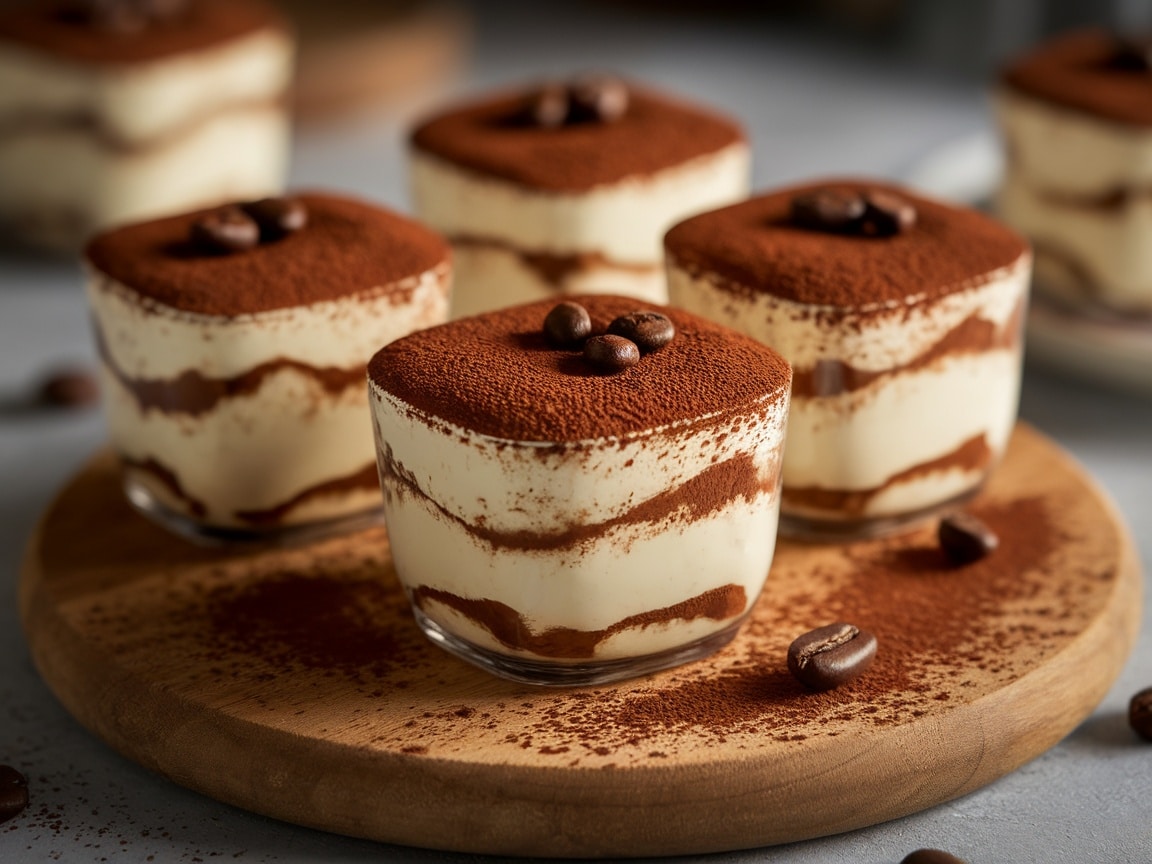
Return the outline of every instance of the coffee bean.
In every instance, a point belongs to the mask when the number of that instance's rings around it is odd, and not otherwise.
[[[189,0],[135,0],[138,6],[149,21],[157,23],[169,22],[185,15],[188,10]]]
[[[601,372],[608,374],[618,373],[638,363],[640,359],[640,352],[636,344],[621,336],[607,334],[590,337],[584,344],[584,356]]]
[[[260,239],[260,228],[254,219],[237,206],[229,205],[210,212],[196,220],[191,227],[190,238],[195,245],[206,253],[228,253],[248,250],[256,246]]]
[[[574,302],[564,301],[555,306],[546,316],[543,327],[546,338],[553,347],[564,349],[572,349],[579,348],[592,331],[590,315],[584,307]]]
[[[99,386],[95,377],[86,369],[61,369],[50,373],[41,382],[38,389],[38,399],[41,404],[65,408],[78,408],[87,407],[98,402],[100,395]]]
[[[927,848],[914,851],[902,859],[901,864],[967,864],[964,860],[942,850]]]
[[[675,334],[675,328],[671,320],[664,314],[652,311],[638,311],[615,318],[609,325],[607,330],[609,334],[621,336],[636,344],[641,353],[648,353],[659,350],[670,342]]]
[[[1147,688],[1135,694],[1131,699],[1129,705],[1129,724],[1139,737],[1152,742],[1152,688]]]
[[[898,234],[913,227],[917,218],[916,210],[911,203],[897,196],[882,191],[871,191],[864,194],[865,211],[859,222],[861,233],[867,236],[886,237]]]
[[[792,199],[790,216],[792,223],[800,227],[823,231],[845,233],[855,230],[866,209],[864,198],[856,193],[832,189],[820,189],[798,195]]]
[[[788,668],[799,681],[810,689],[818,691],[828,690],[849,682],[861,674],[871,665],[877,651],[877,641],[874,635],[851,624],[839,622],[806,632],[791,643],[787,656]]]
[[[576,122],[614,122],[622,118],[627,111],[629,103],[629,93],[625,83],[613,77],[602,75],[580,77],[572,82],[569,88],[571,104],[568,120]]]
[[[0,824],[13,818],[25,809],[29,802],[28,786],[26,778],[14,768],[6,765],[0,765]]]
[[[529,96],[525,110],[527,119],[531,124],[545,128],[558,128],[566,123],[570,110],[570,100],[568,88],[562,84],[553,83],[542,86]]]
[[[308,220],[308,212],[305,204],[300,199],[288,197],[272,197],[244,204],[241,208],[258,224],[260,231],[260,239],[265,242],[277,239],[304,228]]]
[[[980,560],[995,551],[999,543],[998,536],[984,523],[970,513],[959,511],[942,518],[939,524],[937,534],[939,544],[949,558],[959,564],[967,564]]]

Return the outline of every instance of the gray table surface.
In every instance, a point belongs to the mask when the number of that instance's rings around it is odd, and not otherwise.
[[[432,861],[483,860],[467,856],[382,845],[321,833],[252,815],[175,786],[121,758],[76,723],[59,705],[32,668],[15,609],[20,559],[33,526],[57,489],[105,439],[99,412],[47,414],[24,410],[21,397],[44,370],[68,361],[94,363],[76,265],[9,256],[0,260],[0,764],[14,765],[31,779],[32,804],[25,813],[0,827],[0,861],[131,861],[190,862],[220,858],[275,862]],[[900,177],[926,152],[989,127],[986,99],[980,86],[933,81],[872,57],[722,21],[706,26],[687,19],[654,27],[637,15],[604,9],[556,21],[527,11],[510,37],[508,12],[480,22],[471,70],[459,90],[590,68],[613,68],[719,105],[744,118],[754,139],[758,188],[820,174],[853,173]],[[895,862],[922,845],[948,849],[972,862],[1152,862],[1152,827],[1147,804],[1152,787],[1152,746],[1138,742],[1125,723],[1126,701],[1136,690],[1152,685],[1152,629],[1146,615],[1139,644],[1125,670],[1097,711],[1056,748],[975,794],[912,816],[849,834],[794,845],[711,856],[714,860],[737,862]],[[1076,383],[1028,368],[1021,415],[1072,451],[1116,501],[1135,535],[1143,561],[1152,558],[1152,401],[1094,385]],[[346,189],[405,209],[403,122],[383,113],[300,134],[294,167],[295,184]]]

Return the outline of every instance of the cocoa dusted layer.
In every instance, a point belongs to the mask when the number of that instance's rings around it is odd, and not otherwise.
[[[1022,94],[1121,124],[1139,127],[1152,127],[1152,77],[1147,70],[1122,68],[1116,61],[1119,47],[1115,36],[1102,29],[1078,30],[1052,39],[1004,68],[1000,77],[1002,84]]]
[[[267,378],[285,370],[291,370],[316,382],[328,394],[336,396],[349,390],[363,388],[365,380],[365,367],[359,365],[350,369],[316,367],[294,360],[283,358],[259,364],[236,376],[225,378],[212,378],[194,370],[185,371],[175,378],[161,379],[144,379],[131,377],[119,367],[111,356],[102,330],[94,320],[93,325],[98,352],[106,368],[131,395],[142,411],[154,410],[167,414],[179,414],[197,417],[212,411],[223,401],[248,396],[257,393]]]
[[[1085,263],[1074,253],[1054,243],[1048,241],[1034,243],[1038,274],[1042,272],[1046,261],[1059,268],[1069,279],[1073,290],[1079,298],[1087,302],[1088,307],[1079,312],[1092,312],[1114,324],[1145,326],[1152,320],[1152,312],[1145,308],[1124,307],[1105,302],[1096,280]],[[1042,278],[1037,284],[1037,291],[1043,291],[1045,287]],[[1051,291],[1046,291],[1044,296],[1057,300],[1061,298],[1051,298]]]
[[[513,441],[570,442],[639,433],[700,417],[737,416],[787,397],[792,373],[786,361],[771,349],[746,336],[692,314],[624,297],[590,295],[568,298],[585,306],[591,315],[594,333],[603,333],[615,317],[640,310],[658,310],[672,319],[677,334],[670,344],[617,375],[600,375],[590,368],[579,351],[555,349],[548,344],[541,327],[556,301],[542,301],[452,322],[407,336],[382,348],[368,364],[369,376],[375,385],[432,420],[438,420],[482,434]]]
[[[742,128],[734,121],[717,113],[629,84],[630,99],[625,114],[613,122],[588,122],[549,128],[524,122],[523,111],[530,92],[526,90],[500,94],[436,116],[420,125],[412,134],[413,147],[456,165],[533,189],[556,193],[581,192],[630,178],[648,176],[746,140]]]
[[[455,246],[497,250],[516,256],[544,282],[559,292],[564,291],[570,279],[581,274],[606,270],[623,271],[642,275],[662,272],[662,266],[615,261],[600,253],[588,252],[561,254],[526,251],[506,242],[486,238],[458,235],[447,238]]]
[[[669,524],[695,522],[718,512],[738,500],[750,501],[775,490],[775,483],[762,479],[750,455],[745,454],[711,465],[679,486],[657,494],[627,512],[603,521],[572,524],[548,533],[527,531],[503,532],[494,530],[481,523],[471,523],[450,512],[424,492],[410,472],[395,460],[390,447],[378,441],[381,481],[386,494],[411,494],[464,531],[493,548],[520,551],[549,551],[574,548],[584,543],[602,538],[613,531],[628,526],[652,525],[660,532],[666,531]]]
[[[295,509],[311,501],[333,495],[377,490],[379,486],[376,464],[372,463],[344,477],[332,479],[300,491],[286,501],[267,509],[238,511],[233,514],[237,519],[255,528],[266,528],[280,524]],[[124,467],[146,475],[159,484],[184,505],[188,511],[199,519],[207,515],[208,509],[204,503],[187,492],[176,473],[154,458],[137,460],[121,455],[121,461]]]
[[[236,316],[289,308],[373,292],[388,292],[396,306],[408,302],[421,274],[449,266],[450,250],[446,240],[420,223],[374,205],[351,198],[319,193],[302,193],[296,196],[307,205],[308,225],[286,237],[233,255],[204,254],[189,239],[192,225],[215,207],[115,229],[100,234],[87,246],[86,258],[94,269],[145,298],[181,311],[210,316]]]
[[[686,622],[701,619],[720,621],[736,618],[747,609],[748,601],[744,586],[729,584],[706,592],[674,605],[630,616],[603,629],[586,631],[563,627],[552,627],[535,633],[523,615],[504,603],[488,599],[465,598],[442,590],[421,586],[412,592],[412,603],[422,610],[432,603],[439,603],[460,613],[488,631],[494,638],[510,649],[528,651],[542,657],[573,660],[592,658],[599,643],[624,630],[639,629],[680,621]]]
[[[878,371],[861,369],[839,360],[820,360],[814,368],[805,370],[793,369],[793,398],[829,397],[866,388],[875,381],[923,369],[946,357],[1015,348],[1020,344],[1025,305],[1021,300],[1006,324],[1002,327],[974,315],[965,319],[924,352],[908,362]]]
[[[943,456],[908,468],[890,477],[882,486],[865,490],[843,490],[816,488],[798,488],[786,485],[782,492],[782,504],[797,511],[814,510],[840,513],[844,519],[856,518],[863,515],[872,500],[887,489],[927,475],[953,470],[958,470],[968,473],[985,473],[996,457],[984,436],[980,435],[964,442],[957,449]]]
[[[710,275],[721,277],[720,287],[738,294],[761,292],[799,303],[855,311],[911,297],[939,297],[987,280],[989,274],[1012,265],[1028,252],[1028,244],[1020,235],[984,214],[919,197],[898,186],[861,180],[831,180],[790,188],[689,218],[671,229],[665,237],[666,250],[677,265],[695,277]],[[905,199],[914,205],[918,217],[914,226],[891,237],[868,237],[798,228],[791,220],[792,198],[824,188],[849,192],[880,191]]]
[[[136,32],[111,32],[92,27],[64,12],[66,4],[57,0],[30,1],[0,10],[0,42],[7,41],[70,61],[100,65],[124,65],[149,62],[176,55],[204,50],[267,29],[288,31],[288,21],[272,5],[261,0],[190,0],[187,10],[170,22],[159,22]]]

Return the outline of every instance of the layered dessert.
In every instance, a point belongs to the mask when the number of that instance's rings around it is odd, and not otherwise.
[[[997,114],[1007,152],[1005,175],[996,199],[997,210],[1005,220],[1029,237],[1035,247],[1037,291],[1071,308],[1130,317],[1152,316],[1152,248],[1146,240],[1152,233],[1152,201],[1147,194],[1152,178],[1152,43],[1135,43],[1101,31],[1087,30],[1070,33],[1050,41],[1008,66],[1001,75],[996,95]]]
[[[794,366],[793,391],[784,474],[782,529],[792,533],[851,537],[891,530],[974,493],[1002,453],[1016,416],[1021,362],[1021,327],[1032,258],[1023,238],[983,214],[918,197],[888,184],[854,181],[835,181],[774,192],[690,219],[674,227],[666,236],[671,302],[739,330],[779,350]]]
[[[282,534],[300,526],[327,523],[380,507],[365,381],[366,361],[381,344],[447,318],[450,284],[449,246],[437,234],[406,218],[356,200],[324,194],[305,194],[289,199],[269,199],[125,226],[98,235],[87,249],[88,291],[100,354],[111,438],[121,457],[129,496],[137,506],[184,533],[223,537]]]
[[[77,249],[95,230],[235,199],[270,195],[281,189],[286,168],[289,132],[285,98],[291,78],[293,42],[282,16],[261,0],[174,0],[146,3],[123,0],[42,0],[0,9],[0,221],[8,239],[58,250]]]
[[[452,315],[460,316],[568,293],[619,293],[659,303],[666,299],[661,242],[664,231],[680,218],[743,198],[749,190],[749,150],[740,125],[711,111],[614,79],[593,77],[492,96],[446,112],[418,126],[411,138],[412,191],[417,214],[452,241],[458,275]]]
[[[788,365],[776,352],[746,337],[682,311],[659,309],[620,296],[584,295],[573,302],[587,315],[552,316],[556,301],[537,302],[451,322],[394,342],[372,357],[369,375],[385,513],[395,566],[425,633],[451,651],[500,675],[538,683],[593,683],[669,666],[711,652],[731,638],[761,591],[773,554],[779,505],[778,486],[790,380]],[[606,351],[595,346],[623,346],[627,351]]]

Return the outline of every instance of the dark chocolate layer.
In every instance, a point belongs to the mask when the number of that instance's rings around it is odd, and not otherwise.
[[[98,235],[85,250],[90,266],[145,298],[182,311],[213,316],[235,316],[305,305],[375,291],[388,292],[396,305],[410,300],[417,276],[436,268],[447,268],[451,253],[445,240],[422,224],[367,202],[323,193],[300,193],[308,209],[308,225],[284,238],[233,254],[212,254],[201,251],[189,241],[192,224],[213,208],[114,229]]]
[[[1115,62],[1118,46],[1113,36],[1104,30],[1091,29],[1074,31],[1054,38],[1009,65],[1001,74],[1001,82],[1011,89],[1031,97],[1117,123],[1143,127],[1152,126],[1152,73],[1146,70],[1118,68]]]
[[[466,598],[437,589],[422,586],[412,592],[412,602],[423,611],[432,603],[442,604],[469,618],[510,649],[529,651],[539,656],[561,659],[583,659],[592,657],[598,645],[611,636],[626,630],[639,629],[680,621],[692,621],[703,619],[722,621],[735,618],[744,612],[749,602],[744,587],[734,584],[728,584],[671,606],[631,616],[600,630],[587,631],[564,627],[554,627],[534,632],[523,615],[503,602],[487,599]]]
[[[760,404],[786,398],[791,378],[789,364],[768,346],[692,314],[623,297],[585,296],[570,298],[588,308],[595,332],[604,333],[612,318],[635,311],[659,309],[671,318],[678,332],[669,344],[625,371],[611,375],[597,374],[578,351],[553,349],[545,339],[541,325],[556,301],[544,301],[463,319],[415,333],[385,346],[369,362],[369,375],[375,385],[427,416],[487,435],[517,441],[566,442],[647,431],[655,427],[716,414],[736,416]]]
[[[665,237],[665,247],[673,263],[695,276],[720,276],[720,287],[738,293],[764,293],[795,302],[849,310],[920,295],[935,297],[962,290],[994,271],[1012,265],[1028,252],[1028,243],[1014,231],[982,213],[920,197],[900,187],[877,181],[855,180],[827,180],[765,194],[734,205],[695,216],[674,226]],[[883,238],[833,233],[798,227],[790,219],[792,199],[802,193],[824,188],[848,190],[881,190],[912,202],[918,214],[915,225],[893,236]]]
[[[126,33],[97,29],[60,12],[65,4],[51,0],[32,1],[0,9],[0,43],[10,42],[56,56],[67,61],[99,65],[122,65],[154,61],[170,56],[211,49],[229,41],[267,29],[287,32],[287,21],[272,5],[261,0],[190,0],[187,11],[170,22],[156,23],[142,30]]]
[[[499,94],[450,110],[421,124],[411,136],[415,148],[461,167],[530,188],[550,192],[580,192],[633,177],[651,175],[744,140],[743,130],[735,121],[714,112],[633,85],[628,110],[618,121],[601,123],[591,122],[547,128],[525,123],[519,119],[528,91]]]

